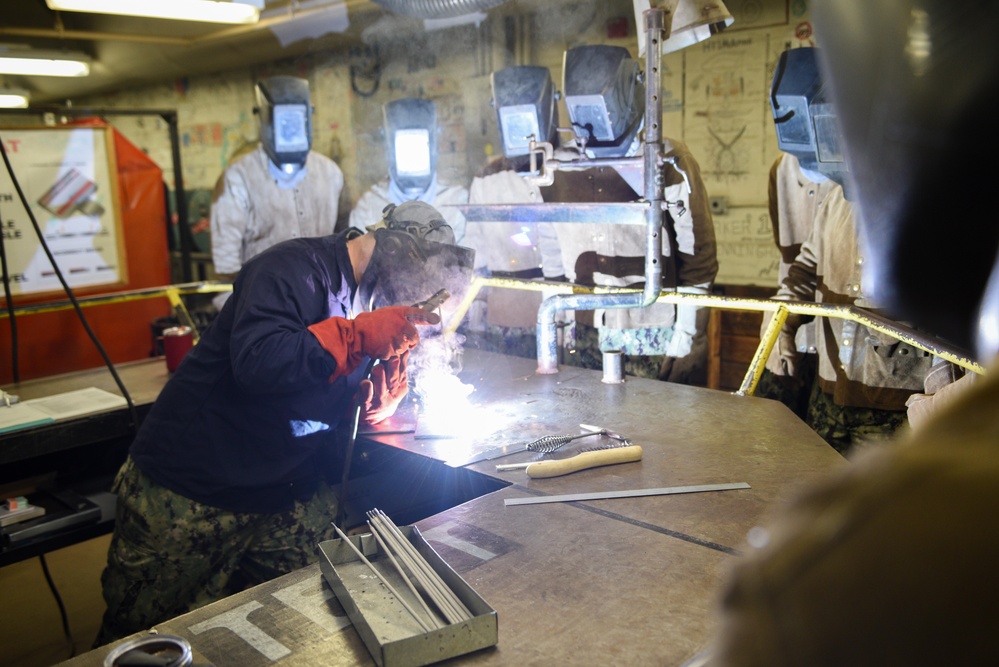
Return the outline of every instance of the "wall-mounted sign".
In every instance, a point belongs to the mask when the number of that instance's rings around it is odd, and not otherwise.
[[[43,235],[44,241],[69,286],[75,288],[123,284],[127,279],[123,239],[118,204],[118,188],[111,130],[104,127],[68,127],[64,128],[21,128],[0,130],[0,136],[15,176]],[[6,259],[6,270],[12,294],[38,294],[63,291],[62,286],[5,166],[0,163],[0,222]]]

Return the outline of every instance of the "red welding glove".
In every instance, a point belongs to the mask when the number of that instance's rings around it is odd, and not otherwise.
[[[407,365],[409,350],[402,354],[385,360],[373,368],[369,379],[362,380],[359,387],[361,410],[361,422],[368,425],[376,424],[392,416],[408,392]]]
[[[415,347],[420,338],[414,323],[437,324],[440,320],[439,316],[414,307],[402,306],[391,306],[360,314],[354,319],[333,317],[308,327],[309,331],[316,337],[322,347],[334,357],[336,368],[329,381],[333,381],[349,374],[360,365],[365,357],[384,359],[399,355]]]

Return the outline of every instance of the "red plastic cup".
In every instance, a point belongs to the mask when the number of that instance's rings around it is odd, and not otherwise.
[[[191,327],[185,326],[178,326],[165,329],[163,332],[163,345],[168,371],[172,373],[178,368],[183,358],[193,345],[193,331]]]

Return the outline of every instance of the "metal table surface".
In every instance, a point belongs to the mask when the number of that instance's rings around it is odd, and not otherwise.
[[[534,375],[535,361],[476,352],[466,354],[462,379],[476,383],[473,404],[509,420],[500,431],[437,439],[417,439],[413,433],[364,436],[424,456],[451,461],[470,460],[498,446],[521,443],[544,434],[577,432],[580,421],[619,431],[644,447],[643,461],[588,470],[562,477],[532,480],[522,471],[497,473],[494,459],[469,463],[467,469],[502,479],[511,485],[417,522],[425,538],[499,614],[499,645],[450,661],[463,664],[512,665],[537,664],[684,664],[705,647],[715,626],[715,608],[722,581],[744,547],[745,534],[779,504],[817,478],[846,462],[781,404],[769,400],[633,378],[619,385],[603,385],[600,372],[565,367],[557,376]],[[315,564],[156,626],[158,631],[189,639],[198,659],[218,665],[365,665],[373,663]],[[750,489],[506,507],[505,498],[709,484],[746,481]],[[103,647],[61,664],[75,667],[98,666],[112,647]],[[507,464],[535,456],[523,451],[500,459]]]

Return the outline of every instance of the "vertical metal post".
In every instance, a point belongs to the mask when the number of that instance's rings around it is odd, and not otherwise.
[[[182,282],[189,282],[193,281],[191,266],[191,237],[181,163],[177,112],[164,112],[162,116],[168,125],[171,148],[174,176],[175,202],[182,263]]]

